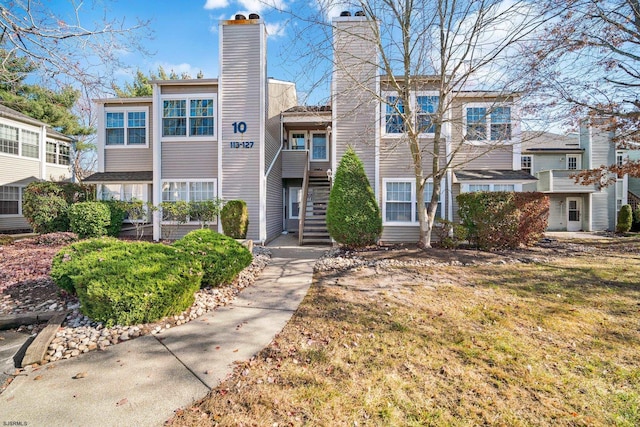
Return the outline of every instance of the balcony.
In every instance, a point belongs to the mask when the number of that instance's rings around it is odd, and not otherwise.
[[[308,163],[308,150],[282,150],[282,178],[304,178]]]
[[[572,176],[580,171],[572,170],[546,170],[535,173],[538,179],[537,186],[537,191],[545,193],[591,193],[599,191],[599,185],[595,184],[585,185],[577,184]]]

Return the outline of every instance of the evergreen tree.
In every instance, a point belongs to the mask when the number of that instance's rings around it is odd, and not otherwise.
[[[186,71],[179,75],[173,70],[171,70],[168,75],[163,67],[159,65],[157,73],[150,71],[148,75],[143,73],[140,69],[137,70],[132,83],[125,82],[123,86],[119,86],[114,83],[112,88],[117,96],[122,98],[137,97],[147,97],[152,95],[152,88],[151,81],[156,80],[187,80],[193,78]],[[197,75],[198,79],[203,78],[202,70]]]
[[[373,191],[366,176],[363,165],[354,150],[349,148],[342,158],[336,172],[334,184],[331,190],[327,212],[327,226],[331,237],[339,243],[349,247],[357,248],[375,244],[380,236],[382,229],[382,221],[379,208]]]

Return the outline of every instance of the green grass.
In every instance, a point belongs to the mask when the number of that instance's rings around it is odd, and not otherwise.
[[[640,426],[640,335],[637,324],[640,311],[640,257],[637,252],[615,252],[615,246],[596,241],[605,254],[586,253],[541,264],[506,264],[458,267],[409,268],[372,271],[366,268],[350,272],[319,274],[302,305],[277,339],[253,360],[239,365],[235,374],[192,408],[179,411],[173,423],[179,425],[356,425],[474,426],[479,425],[538,426]],[[414,275],[411,281],[396,280],[399,273]]]

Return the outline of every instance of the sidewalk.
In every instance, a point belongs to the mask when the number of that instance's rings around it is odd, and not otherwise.
[[[158,336],[145,336],[111,347],[104,351],[91,352],[72,359],[47,364],[35,370],[27,369],[24,376],[18,376],[0,396],[0,422],[10,425],[48,426],[160,426],[173,415],[173,411],[205,396],[210,389],[216,386],[232,372],[234,361],[248,359],[265,347],[286,324],[305,295],[311,283],[314,262],[327,248],[301,247],[289,236],[281,236],[269,246],[272,251],[272,261],[263,272],[254,285],[244,290],[230,306],[221,308],[184,325],[164,331]]]

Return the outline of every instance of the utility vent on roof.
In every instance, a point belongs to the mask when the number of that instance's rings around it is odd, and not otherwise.
[[[349,11],[345,11],[341,12],[340,16],[343,17],[349,17],[351,16],[351,12]]]
[[[236,14],[235,16],[235,20],[246,20],[246,17],[244,15],[240,14]]]
[[[260,19],[260,16],[259,15],[255,13],[251,13],[250,15],[249,13],[249,19]]]
[[[364,17],[365,15],[364,11],[357,11],[356,13],[355,11],[355,16],[358,17]]]

